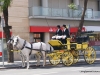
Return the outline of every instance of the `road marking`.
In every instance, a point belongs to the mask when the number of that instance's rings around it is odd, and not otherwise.
[[[52,74],[59,73],[57,72],[48,72],[50,73],[46,73],[34,74],[32,75],[45,75],[48,74],[46,75]]]

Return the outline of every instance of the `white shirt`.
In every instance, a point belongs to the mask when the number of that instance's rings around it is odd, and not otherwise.
[[[57,33],[59,30],[58,28]]]
[[[64,33],[66,29],[65,27],[64,31]]]

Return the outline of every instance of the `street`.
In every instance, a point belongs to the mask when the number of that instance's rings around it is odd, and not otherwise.
[[[79,75],[92,75],[97,74],[95,75],[100,75],[100,53],[98,50],[96,57],[97,55],[96,60],[93,64],[90,65],[86,63],[83,56],[80,56],[80,57],[79,61],[75,64],[72,65],[68,67],[63,65],[62,63],[57,65],[58,66],[54,66],[50,64],[48,60],[47,59],[47,63],[46,67],[42,67],[42,62],[43,62],[41,59],[41,65],[39,66],[35,66],[36,64],[36,60],[30,60],[30,67],[29,69],[23,68],[21,66],[21,61],[16,61],[13,63],[9,63],[5,62],[5,65],[3,69],[2,64],[2,62],[0,62],[0,75],[74,75],[72,74]]]
[[[0,75],[73,75],[71,74],[80,75],[92,75],[97,74],[95,75],[100,75],[100,60],[96,60],[93,64],[90,65],[85,62],[84,60],[80,60],[78,63],[74,64],[71,66],[67,67],[61,64],[57,65],[58,66],[53,66],[49,64],[49,63],[48,61],[46,67],[42,67],[42,62],[40,67],[36,67],[34,63],[36,63],[31,61],[30,64],[30,69],[22,68],[21,65],[21,61],[17,62],[14,63],[16,64],[11,65],[11,64],[7,66],[5,67],[7,68],[0,68]],[[0,65],[1,67],[1,63]]]
[[[100,75],[100,68],[98,67],[62,67],[56,68],[57,67],[53,68],[44,68],[32,69],[26,70],[28,69],[8,69],[2,70],[0,71],[0,75],[74,75],[72,74],[79,75],[92,75],[97,74],[95,75]],[[94,71],[99,71],[97,72],[93,72]],[[80,72],[83,71],[85,72]],[[88,72],[86,72],[87,70]],[[90,70],[91,72],[89,72]]]

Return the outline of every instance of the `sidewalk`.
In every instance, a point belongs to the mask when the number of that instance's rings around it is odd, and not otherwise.
[[[14,61],[14,63],[12,63],[4,62],[4,68],[3,66],[3,62],[0,62],[0,69],[11,68],[20,68],[22,63],[22,61]],[[36,65],[37,61],[34,60],[33,62],[31,59],[30,64],[31,65]],[[78,63],[79,61],[80,63],[86,60],[82,59],[79,59]],[[96,61],[100,61],[100,58],[97,58]],[[50,64],[48,59],[47,61],[46,59],[47,64]],[[40,64],[42,64],[43,60],[42,61],[41,59]]]
[[[5,62],[4,63],[4,67],[3,66],[3,62],[0,62],[0,70],[2,68],[12,68],[21,67],[22,63],[22,61],[14,61],[14,63],[8,63],[7,61]],[[37,61],[29,61],[30,64],[36,64]],[[40,62],[42,62],[41,60]],[[26,64],[26,61],[25,62]]]

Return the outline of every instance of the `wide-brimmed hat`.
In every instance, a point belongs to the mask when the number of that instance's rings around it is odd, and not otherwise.
[[[57,25],[58,28],[60,28],[60,25]]]

